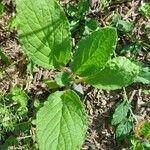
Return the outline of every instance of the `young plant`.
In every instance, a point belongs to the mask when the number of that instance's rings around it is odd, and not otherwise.
[[[119,104],[118,105],[115,110],[114,115],[113,113],[113,118],[111,123],[116,126],[115,138],[119,141],[120,141],[126,136],[129,134],[132,128],[132,118],[128,118],[128,116],[127,116],[130,110],[130,106],[131,107],[127,99],[124,100],[124,101]]]
[[[117,33],[115,28],[109,27],[102,28],[81,39],[78,43],[74,51],[73,57],[71,57],[71,51],[72,47],[71,42],[71,35],[68,21],[60,5],[54,0],[16,0],[16,4],[17,14],[16,18],[17,22],[17,28],[19,36],[19,40],[23,50],[24,50],[30,59],[36,64],[47,69],[52,69],[56,68],[60,70],[68,70],[58,74],[54,81],[47,81],[49,86],[57,88],[64,86],[66,86],[67,90],[63,91],[57,91],[49,96],[44,105],[37,113],[36,124],[37,141],[39,145],[39,150],[76,150],[80,148],[85,138],[87,123],[86,115],[84,106],[77,93],[72,90],[68,89],[74,82],[75,83],[85,82],[99,89],[110,89],[115,90],[129,85],[134,82],[139,73],[139,66],[124,57],[118,57],[111,59],[112,54],[114,53],[117,41]],[[68,69],[64,69],[65,65],[69,66]]]
[[[0,96],[0,130],[1,128],[0,136],[0,140],[2,140],[6,132],[10,132],[14,131],[15,132],[17,126],[19,126],[21,121],[26,119],[27,117],[27,111],[28,111],[27,107],[27,103],[29,98],[27,94],[18,86],[16,84],[7,95]],[[3,149],[1,146],[0,147],[0,149]]]

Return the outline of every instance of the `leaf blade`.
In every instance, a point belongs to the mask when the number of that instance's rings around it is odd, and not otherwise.
[[[0,16],[3,15],[4,11],[4,6],[0,1]]]
[[[136,79],[135,78],[135,82],[139,82],[145,84],[150,84],[150,69],[146,67],[145,68],[141,67],[140,71]]]
[[[18,0],[16,1],[17,9],[17,18],[16,16],[17,21],[19,38],[20,43],[22,47],[22,48],[26,53],[33,61],[35,63],[45,68],[50,69],[60,67],[65,65],[68,61],[70,57],[71,41],[70,39],[69,24],[66,18],[62,9],[59,5],[58,3],[53,0],[45,0],[41,1],[37,0],[31,1],[33,0]]]
[[[10,64],[10,60],[6,54],[5,54],[1,48],[0,49],[0,59],[2,59],[7,65]]]
[[[116,28],[107,27],[105,28],[103,28],[94,32],[90,35],[88,36],[84,39],[80,40],[80,41],[77,46],[76,51],[73,57],[73,61],[71,65],[71,70],[76,74],[82,77],[88,76],[92,74],[94,74],[101,69],[103,69],[106,64],[106,63],[110,58],[112,54],[115,49],[116,44],[117,40],[117,33],[115,29]]]
[[[120,138],[121,138],[129,134],[132,128],[132,123],[131,122],[127,120],[126,122],[121,122],[123,123],[119,124],[116,130],[115,135],[117,139]]]
[[[47,149],[68,150],[75,150],[79,149],[84,139],[86,130],[86,126],[85,111],[80,101],[78,96],[72,91],[67,91],[65,92],[56,92],[49,97],[43,108],[41,108],[37,115],[37,135],[39,143],[40,149],[43,150]]]
[[[107,65],[104,69],[95,75],[90,77],[85,78],[84,80],[88,83],[97,88],[104,89],[112,90],[119,89],[123,87],[125,87],[132,83],[133,83],[139,72],[139,66],[138,66],[130,61],[130,60],[124,57],[117,57],[113,59],[107,64]]]
[[[129,110],[130,106],[127,101],[123,101],[122,103],[117,106],[113,115],[113,118],[111,122],[112,125],[116,125],[122,122],[126,117]]]

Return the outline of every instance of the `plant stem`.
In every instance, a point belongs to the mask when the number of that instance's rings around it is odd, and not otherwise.
[[[18,64],[19,62],[25,59],[25,57],[22,57],[22,58],[16,61],[15,61],[5,68],[1,70],[3,72],[14,65]]]
[[[130,113],[135,121],[138,122],[138,120],[136,116],[134,114],[131,107],[129,107]],[[123,88],[124,99],[130,104],[130,103],[127,96],[126,90],[127,89]]]
[[[19,137],[16,139],[21,140],[28,138],[31,138],[32,136],[30,134],[29,136]]]
[[[78,79],[76,79],[75,78],[74,83],[77,84],[84,82],[84,79],[82,78]]]

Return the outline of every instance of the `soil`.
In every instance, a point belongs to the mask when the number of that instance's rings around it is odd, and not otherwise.
[[[42,78],[50,78],[55,75],[56,71],[52,70],[46,70],[41,68],[35,65],[32,74],[26,72],[28,60],[25,55],[21,49],[19,45],[16,29],[10,32],[6,27],[8,21],[10,17],[15,15],[15,7],[11,0],[2,0],[5,5],[5,14],[0,17],[0,46],[9,57],[11,60],[11,64],[7,66],[0,60],[0,69],[3,70],[2,75],[0,75],[0,94],[4,95],[5,93],[9,92],[10,88],[15,85],[18,84],[22,86],[24,90],[28,92],[31,99],[37,96],[44,100],[51,92],[42,82]],[[90,86],[85,84],[81,84],[80,87],[83,91],[82,96],[83,101],[85,105],[88,116],[88,127],[87,136],[85,142],[82,147],[82,150],[126,150],[130,142],[126,139],[121,142],[123,143],[117,143],[114,134],[115,130],[113,126],[111,126],[111,119],[117,102],[121,101],[123,97],[123,91],[121,90],[112,91],[100,90],[95,89]],[[138,9],[143,2],[149,2],[145,0],[135,0],[116,2],[111,1],[106,11],[99,0],[89,0],[90,9],[87,15],[92,17],[96,17],[98,21],[100,26],[104,26],[109,25],[112,19],[113,13],[117,11],[121,15],[124,20],[128,20],[133,21],[135,25],[132,33],[135,38],[144,41],[144,43],[150,44],[150,42],[145,36],[145,32],[144,27],[148,19],[138,14]],[[146,105],[150,99],[150,95],[144,93],[143,90],[150,89],[150,86],[146,86],[139,84],[133,84],[127,88],[127,94],[131,102],[134,114],[140,123],[140,120],[149,120],[150,114],[150,108]],[[137,59],[145,63],[150,67],[150,56],[149,49],[142,49],[140,53],[135,55]],[[127,42],[125,37],[119,37],[117,51],[120,51],[121,45]],[[69,0],[61,0],[61,4],[65,7]],[[128,53],[127,57],[131,57],[132,53]],[[29,106],[32,107],[31,103]]]

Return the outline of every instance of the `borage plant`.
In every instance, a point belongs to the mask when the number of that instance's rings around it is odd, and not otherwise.
[[[71,57],[71,51],[72,47],[71,42],[71,35],[68,21],[60,5],[54,0],[16,0],[17,16],[16,16],[19,39],[22,48],[34,63],[46,69],[52,69],[56,68],[60,70],[54,81],[47,81],[50,87],[54,88],[57,87],[68,87],[63,91],[56,91],[49,96],[44,105],[37,113],[36,121],[37,135],[37,140],[40,150],[76,150],[80,148],[85,138],[87,126],[87,120],[84,105],[77,94],[77,93],[72,90],[68,89],[74,83],[78,83],[85,82],[97,88],[102,89],[115,90],[126,86],[134,82],[139,73],[140,69],[135,63],[124,57],[116,57],[112,59],[111,57],[115,50],[117,41],[117,32],[115,28],[109,27],[100,28],[79,41],[74,51],[73,57]],[[69,66],[67,71],[61,71],[66,65]]]

